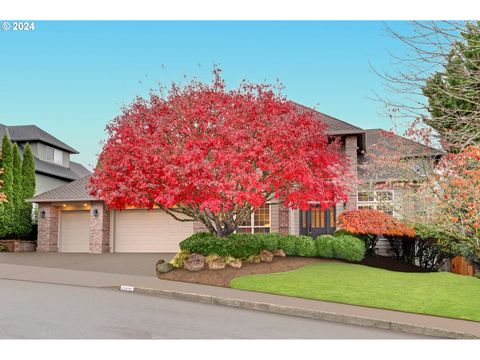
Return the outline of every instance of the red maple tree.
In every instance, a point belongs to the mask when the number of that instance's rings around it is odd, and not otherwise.
[[[281,201],[289,207],[306,209],[313,200],[325,208],[346,199],[350,175],[346,158],[338,151],[339,141],[327,138],[324,132],[326,127],[308,111],[299,113],[293,104],[283,97],[271,85],[242,82],[238,89],[230,90],[226,88],[219,69],[215,68],[212,84],[193,81],[183,86],[173,85],[166,96],[152,91],[148,99],[138,98],[107,126],[108,138],[104,146],[90,184],[92,195],[104,199],[109,208],[124,209],[129,206],[149,208],[158,207],[180,221],[200,221],[214,234],[225,236],[235,231],[254,209],[270,201]]]

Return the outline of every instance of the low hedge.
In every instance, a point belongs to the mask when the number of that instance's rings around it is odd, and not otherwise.
[[[315,241],[316,242],[317,256],[324,258],[329,258],[340,259],[353,262],[360,262],[364,258],[366,250],[364,242],[360,239],[347,233],[340,233],[335,236],[329,235],[323,235],[318,237]]]
[[[298,236],[300,237],[296,237],[296,255],[304,257],[316,257],[317,255],[317,249],[315,244],[315,240],[308,236]]]
[[[352,235],[347,233],[340,233],[335,236],[327,235],[320,236],[315,240],[307,236],[281,235],[276,233],[264,234],[233,234],[226,238],[221,238],[209,233],[196,233],[180,243],[180,247],[182,251],[190,253],[200,253],[206,256],[213,255],[213,254],[225,257],[231,257],[244,260],[258,255],[263,250],[273,251],[281,249],[289,256],[316,257],[341,259],[349,261],[361,261],[365,254],[365,246],[363,241]]]

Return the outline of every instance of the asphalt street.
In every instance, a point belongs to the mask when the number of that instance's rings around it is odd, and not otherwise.
[[[107,289],[48,284],[21,281],[0,280],[0,338],[7,339],[179,339],[410,339],[425,337],[374,329],[302,318],[220,306],[168,299]]]

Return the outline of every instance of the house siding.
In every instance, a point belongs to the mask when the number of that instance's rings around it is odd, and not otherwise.
[[[53,189],[63,185],[71,181],[64,180],[49,176],[38,173],[37,172],[35,176],[36,180],[36,184],[35,195],[37,195]]]

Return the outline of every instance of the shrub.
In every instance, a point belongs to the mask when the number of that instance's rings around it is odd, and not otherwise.
[[[189,252],[185,251],[179,251],[170,262],[174,268],[181,268],[186,260],[190,254]]]
[[[433,271],[437,271],[449,259],[456,256],[461,256],[471,260],[473,252],[471,246],[457,235],[450,234],[435,227],[422,224],[415,224],[414,228],[416,235],[414,238],[408,238],[389,236],[386,237],[390,244],[394,253],[394,257],[399,260],[410,263],[416,263],[421,267]]]
[[[320,235],[315,241],[317,252],[317,256],[324,258],[335,258],[335,242],[337,241],[337,237],[330,235]]]
[[[316,247],[315,242],[311,237],[305,236],[299,236],[296,240],[296,251],[298,256],[309,257],[313,257],[317,256],[317,251]]]
[[[354,262],[358,262],[362,261],[365,255],[366,249],[364,242],[360,239],[352,235],[344,234],[345,235],[338,236],[333,239],[335,239],[334,246],[335,258],[349,261]]]
[[[227,247],[227,254],[221,254],[227,256],[232,256],[241,259],[245,259],[249,257],[254,255],[258,255],[263,249],[263,242],[256,235],[250,234],[231,234],[227,239],[228,246]]]
[[[180,249],[192,253],[200,253],[206,256],[214,254],[225,257],[230,256],[240,259],[245,259],[253,255],[258,255],[263,249],[263,241],[255,235],[249,234],[233,234],[226,238],[221,238],[209,233],[196,233],[191,236],[180,243]]]
[[[271,252],[279,249],[279,241],[282,236],[280,234],[276,233],[259,233],[261,234],[256,234],[255,237],[261,242],[263,246],[262,250],[266,250]]]
[[[261,263],[261,257],[258,255],[253,255],[249,257],[246,260],[247,262],[252,263]]]
[[[0,244],[0,252],[8,252],[8,247],[6,245],[2,244]]]
[[[281,236],[279,239],[279,248],[283,250],[287,256],[293,256],[297,255],[296,246],[297,236],[292,235],[288,235],[286,236]]]

